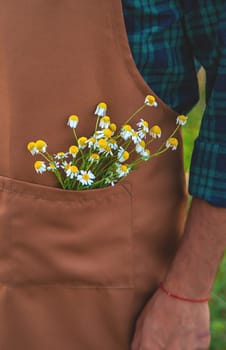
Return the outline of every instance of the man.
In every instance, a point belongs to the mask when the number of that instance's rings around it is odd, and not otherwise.
[[[209,311],[207,302],[194,302],[206,298],[210,291],[215,277],[216,271],[226,245],[226,119],[225,112],[226,108],[225,95],[226,61],[226,6],[224,1],[202,0],[198,1],[174,0],[168,2],[143,0],[123,0],[123,8],[128,36],[133,56],[138,68],[146,81],[159,96],[169,105],[180,113],[187,113],[194,105],[198,98],[198,94],[195,64],[195,59],[205,68],[207,77],[206,92],[207,105],[203,118],[199,136],[195,142],[190,173],[189,191],[194,196],[188,217],[183,240],[174,260],[163,283],[165,293],[160,288],[148,303],[139,317],[131,350],[158,350],[163,349],[184,350],[207,349],[210,343],[209,322]],[[176,294],[177,298],[167,295],[167,291]],[[180,300],[184,298],[190,301]]]

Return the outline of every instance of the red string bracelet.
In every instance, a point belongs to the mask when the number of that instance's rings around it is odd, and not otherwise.
[[[179,296],[172,293],[165,289],[163,285],[163,282],[160,282],[159,288],[166,294],[169,296],[174,298],[177,299],[184,301],[192,302],[195,303],[208,302],[210,299],[210,294],[207,298],[201,299],[193,299]]]

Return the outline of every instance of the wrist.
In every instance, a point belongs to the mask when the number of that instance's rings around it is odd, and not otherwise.
[[[226,213],[226,209],[222,210],[212,207],[202,200],[194,199],[189,213],[184,235],[179,248],[163,284],[168,289],[174,291],[180,295],[185,295],[191,298],[203,298],[210,293],[215,277],[217,268],[226,244],[225,236],[226,226],[226,222],[225,217]]]
[[[160,282],[159,289],[170,297],[178,300],[186,302],[199,303],[208,302],[210,299],[210,295],[209,295],[204,298],[188,298],[188,297],[176,294],[171,291],[167,289],[163,283],[164,282]]]

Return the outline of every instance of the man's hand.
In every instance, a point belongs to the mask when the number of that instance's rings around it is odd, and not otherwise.
[[[165,294],[159,289],[150,300],[145,307],[137,321],[136,330],[131,350],[207,350],[210,344],[209,319],[209,310],[207,302],[201,303],[195,303],[187,302],[175,299]]]
[[[186,225],[184,235],[175,257],[164,279],[164,287],[170,292],[180,296],[192,299],[205,299],[210,293],[218,266],[226,245],[226,208],[217,208],[198,198],[193,198]],[[162,290],[158,290],[147,304],[138,319],[132,350],[197,350],[208,349],[210,340],[209,327],[209,311],[207,303],[194,303],[175,299],[167,295]]]

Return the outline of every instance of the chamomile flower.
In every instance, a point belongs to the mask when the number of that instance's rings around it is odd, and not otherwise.
[[[107,104],[104,102],[100,102],[97,106],[95,111],[94,114],[100,117],[102,117],[106,115],[107,108]]]
[[[178,145],[178,140],[179,139],[173,137],[169,138],[166,142],[166,148],[172,148],[173,151],[177,149]]]
[[[102,139],[98,140],[98,147],[100,152],[103,152],[107,150],[108,148],[108,141],[107,143],[106,139],[100,138]]]
[[[158,104],[154,96],[152,95],[147,95],[144,102],[146,105],[156,107],[158,106]]]
[[[100,150],[100,153],[102,153],[107,156],[109,155],[113,156],[113,153],[111,148],[109,144],[108,144],[104,150],[101,152]]]
[[[30,142],[27,144],[27,148],[29,152],[33,155],[38,154],[36,153],[40,153],[39,152],[36,147],[36,143],[34,142]]]
[[[127,176],[129,174],[130,168],[129,169],[128,165],[124,164],[117,164],[116,172],[119,178]]]
[[[139,135],[137,131],[133,131],[132,134],[132,140],[134,144],[138,144],[141,140],[141,137],[140,139]]]
[[[179,115],[176,120],[176,124],[183,126],[186,124],[188,117],[184,115]]]
[[[98,163],[100,159],[100,155],[97,153],[92,153],[89,158],[89,161],[93,164],[94,163]]]
[[[150,134],[154,139],[162,137],[161,136],[161,128],[157,125],[155,125],[151,127],[150,130]]]
[[[58,152],[58,153],[54,155],[54,158],[58,160],[60,160],[64,159],[68,157],[68,153],[62,152]]]
[[[46,165],[44,161],[37,161],[34,163],[34,167],[36,171],[36,172],[41,174],[45,172],[46,172],[47,168],[46,169]]]
[[[138,128],[139,126],[138,133],[138,134],[141,139],[145,138],[147,134],[149,131],[149,126],[148,122],[142,119],[140,119],[140,120],[137,124]]]
[[[110,138],[108,141],[108,144],[112,150],[117,150],[118,149],[118,145],[115,139],[114,138]]]
[[[75,145],[71,145],[69,148],[69,153],[74,159],[76,157],[79,151],[79,148]]]
[[[58,169],[59,167],[59,162],[50,162],[48,167],[47,168],[48,171],[54,171]]]
[[[72,115],[68,117],[68,120],[67,125],[72,128],[75,129],[77,126],[79,121],[79,117],[76,115]]]
[[[81,170],[80,173],[77,178],[79,182],[83,185],[90,185],[94,182],[95,176],[90,170],[88,171]]]
[[[104,136],[104,137],[109,139],[110,138],[112,137],[113,133],[113,131],[109,128],[107,128],[103,130]]]
[[[129,159],[130,154],[129,153],[128,151],[124,151],[120,158],[118,159],[120,163],[122,163]]]
[[[82,136],[82,138],[81,136],[78,140],[78,145],[80,149],[84,149],[87,145],[87,141],[88,141],[87,137]]]
[[[120,147],[118,153],[118,160],[121,164],[122,163],[127,160],[129,159],[129,152],[127,151],[122,147]]]
[[[47,148],[47,143],[45,141],[41,140],[38,140],[35,142],[35,146],[38,152],[40,152],[45,153]]]
[[[135,151],[139,154],[140,154],[144,151],[145,147],[146,146],[144,141],[142,140],[140,141],[136,144]]]
[[[113,132],[114,133],[115,133],[117,129],[117,125],[114,123],[110,123],[109,127]]]
[[[100,120],[100,124],[99,122],[100,128],[104,129],[109,127],[110,125],[110,117],[108,116],[103,116]]]
[[[121,130],[120,135],[125,141],[132,137],[133,131],[134,131],[132,127],[130,126],[132,125],[126,124],[122,126]]]
[[[146,149],[145,149],[141,152],[141,156],[144,161],[146,161],[150,159],[150,150]]]
[[[98,142],[98,145],[99,153],[102,153],[106,155],[107,157],[107,155],[111,155],[112,156],[113,154],[110,146],[107,141],[107,140],[102,138],[102,140],[101,138]]]
[[[112,134],[113,136],[113,131],[109,128],[105,128],[105,129],[98,131],[96,131],[96,135],[97,139],[100,138],[107,138],[105,139],[111,138]]]
[[[96,149],[97,145],[97,138],[95,137],[90,137],[87,141],[88,148],[92,148]]]
[[[137,123],[137,125],[140,129],[144,129],[144,130],[147,134],[149,130],[149,126],[148,122],[143,119],[139,119],[141,120]]]
[[[73,179],[77,177],[78,175],[78,171],[79,173],[77,166],[73,165],[70,165],[66,171],[66,176],[70,178],[71,179]]]
[[[71,162],[63,161],[61,167],[66,173],[68,169],[69,169],[72,164]]]

